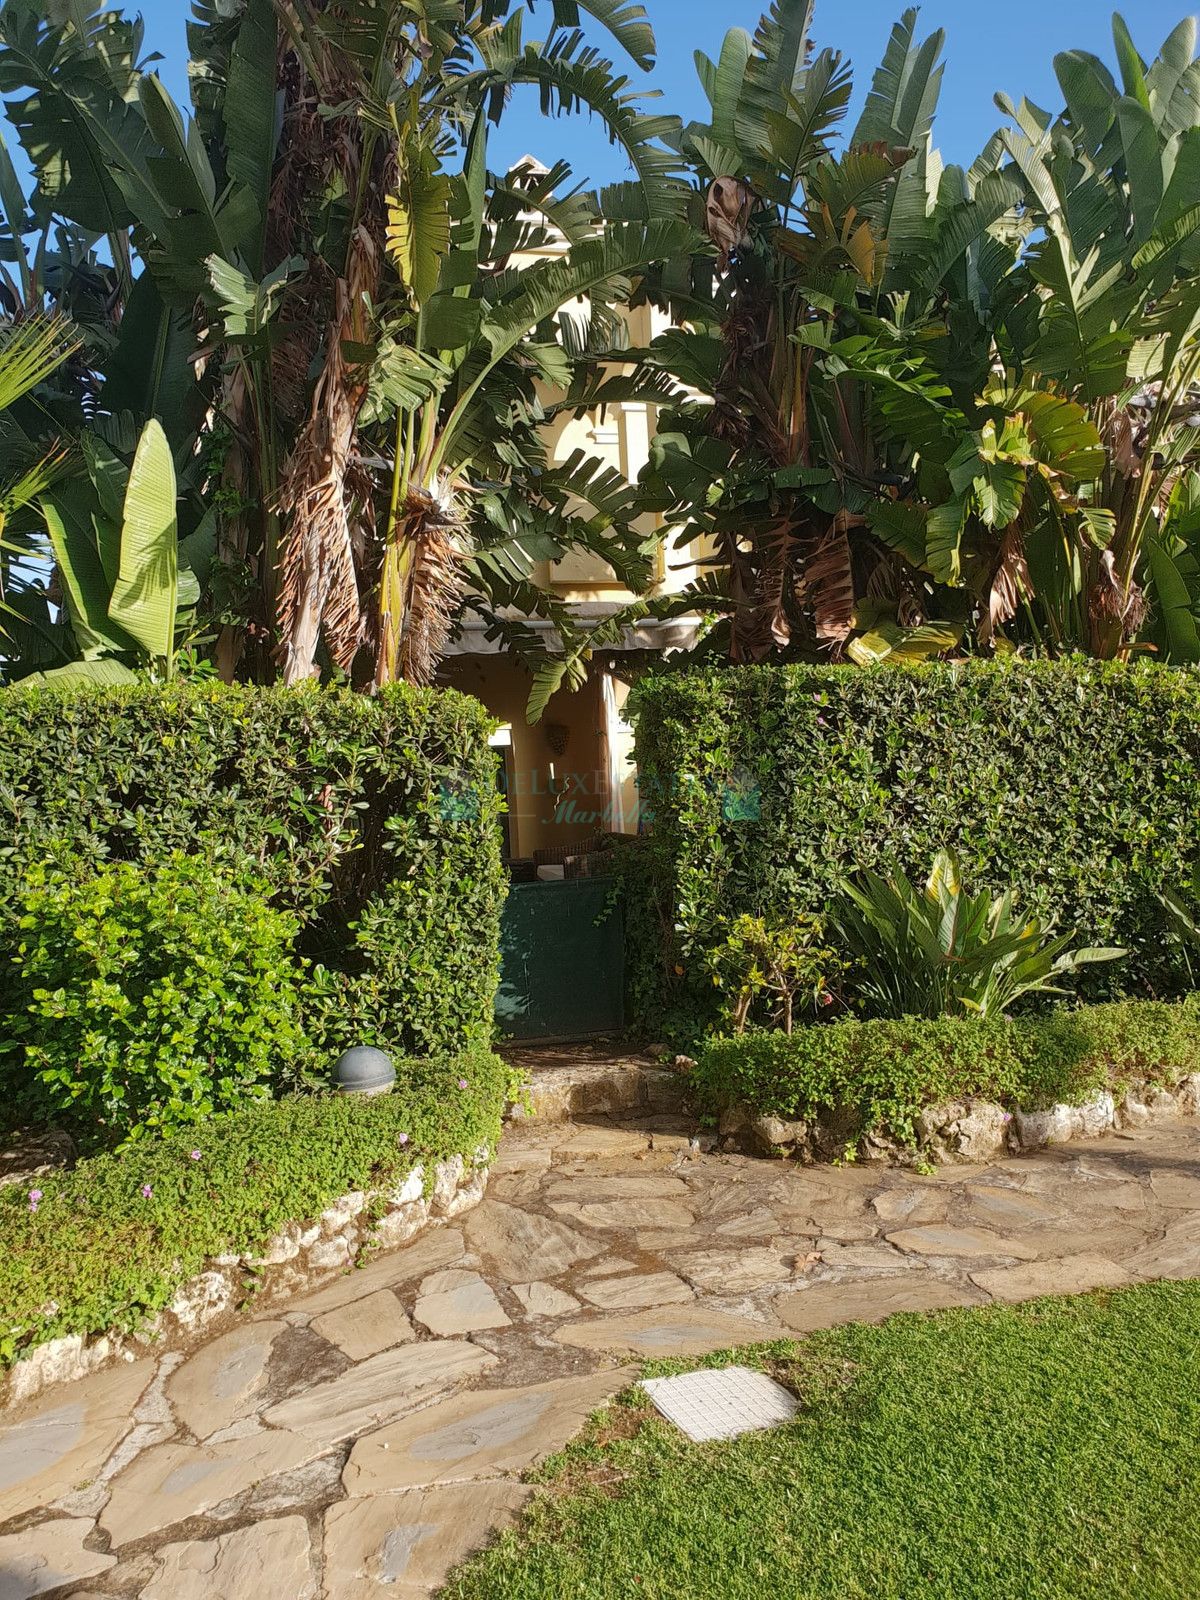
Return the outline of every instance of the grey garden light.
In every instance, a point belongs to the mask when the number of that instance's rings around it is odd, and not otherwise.
[[[370,1046],[355,1046],[343,1053],[334,1067],[334,1080],[339,1090],[344,1093],[371,1096],[390,1092],[395,1084],[396,1072],[392,1059],[386,1052]]]

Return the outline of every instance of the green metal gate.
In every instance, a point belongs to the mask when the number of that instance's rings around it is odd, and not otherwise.
[[[562,881],[512,885],[501,922],[502,976],[496,1004],[496,1020],[501,1033],[510,1038],[546,1042],[566,1042],[620,1032],[624,1025],[624,944],[622,912],[613,895],[614,880],[582,878]]]

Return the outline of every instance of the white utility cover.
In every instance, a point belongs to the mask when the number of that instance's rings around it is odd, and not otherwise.
[[[800,1409],[797,1398],[765,1374],[736,1366],[717,1370],[703,1370],[668,1378],[643,1380],[642,1385],[661,1414],[696,1442],[730,1439],[748,1432],[768,1429],[793,1421]]]

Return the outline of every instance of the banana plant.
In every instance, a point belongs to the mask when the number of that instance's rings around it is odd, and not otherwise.
[[[1112,24],[1119,83],[1096,56],[1076,49],[1056,57],[1055,68],[1066,106],[1057,118],[1026,101],[997,100],[1011,121],[1000,135],[1003,153],[1024,184],[1026,220],[1035,229],[1018,273],[1027,293],[1014,301],[1006,365],[1031,387],[1048,388],[1083,407],[1098,430],[1105,454],[1079,492],[1091,511],[1078,538],[1051,516],[1027,543],[1030,571],[1049,641],[1056,648],[1082,648],[1102,657],[1126,655],[1136,647],[1147,614],[1146,584],[1168,585],[1169,517],[1176,488],[1197,462],[1195,419],[1200,403],[1200,67],[1196,59],[1197,22],[1189,17],[1171,33],[1154,62],[1144,61],[1119,14]]]
[[[783,653],[843,652],[858,628],[857,605],[895,559],[866,526],[881,464],[869,426],[868,395],[844,361],[837,372],[823,360],[830,343],[859,331],[860,315],[880,316],[889,301],[890,229],[906,234],[914,251],[925,241],[930,129],[939,91],[941,34],[917,42],[914,11],[897,27],[859,122],[839,156],[833,146],[851,96],[851,73],[835,52],[812,50],[810,0],[775,0],[752,34],[731,29],[716,60],[696,58],[711,115],[684,129],[680,146],[696,179],[696,206],[717,259],[677,265],[658,284],[664,302],[685,322],[641,354],[643,381],[664,380],[672,387],[645,483],[648,504],[677,529],[677,547],[705,553],[729,599],[719,636],[735,661]]]
[[[140,666],[168,679],[173,675],[181,613],[199,598],[199,583],[185,562],[196,557],[199,542],[180,546],[176,518],[177,481],[171,449],[161,425],[153,420],[145,426],[130,468],[98,439],[85,441],[86,474],[46,494],[40,503],[79,659],[37,676],[39,681],[62,680],[114,683],[131,680]]]
[[[105,373],[98,414],[162,419],[178,462],[199,436],[205,488],[218,507],[216,572],[250,600],[223,625],[215,647],[221,672],[271,676],[277,658],[290,681],[331,664],[351,671],[363,655],[380,682],[402,669],[394,631],[382,619],[400,615],[407,639],[425,597],[450,614],[462,589],[457,562],[440,569],[433,560],[435,541],[408,539],[394,488],[406,476],[390,442],[401,432],[398,420],[437,393],[455,420],[419,468],[417,490],[450,474],[473,509],[506,484],[518,456],[535,476],[541,470],[535,436],[542,398],[532,387],[568,372],[536,327],[552,324],[549,277],[521,301],[499,249],[484,263],[483,247],[494,240],[506,205],[510,236],[519,202],[539,203],[527,184],[522,197],[482,166],[484,143],[471,129],[498,117],[514,86],[536,86],[547,114],[591,111],[632,161],[637,182],[619,187],[620,202],[649,227],[677,210],[673,152],[660,143],[668,122],[646,116],[613,66],[580,31],[585,13],[609,34],[640,70],[653,64],[654,33],[631,0],[436,0],[432,5],[379,6],[362,0],[198,0],[189,33],[194,116],[174,105],[146,59],[141,25],[93,0],[48,9],[39,0],[8,0],[0,12],[0,88],[38,180],[32,210],[48,223],[92,230],[114,261],[114,348],[97,364]],[[454,191],[454,247],[464,262],[486,266],[486,298],[459,284],[446,298],[465,302],[473,341],[461,342],[460,322],[443,358],[416,331],[451,225],[447,195]],[[580,246],[598,218],[558,173],[546,188],[547,220]],[[604,323],[603,282],[642,264],[630,259],[634,234],[613,250],[595,285],[593,319],[572,317],[570,351],[576,361]],[[528,517],[542,525],[541,549],[564,531],[566,493],[530,494]],[[528,532],[510,528],[505,550],[479,566],[484,583],[490,570],[525,562]],[[590,522],[599,544],[621,554],[603,506],[579,516],[570,537],[581,537]],[[397,551],[427,549],[416,586],[400,581]],[[549,30],[540,42],[523,38],[522,19],[530,11],[547,17]],[[505,544],[494,518],[478,521],[481,548]],[[471,371],[483,339],[499,339],[483,375]],[[494,422],[510,404],[517,422],[503,439]],[[197,300],[209,313],[199,340],[193,327]],[[577,281],[592,284],[596,262]]]

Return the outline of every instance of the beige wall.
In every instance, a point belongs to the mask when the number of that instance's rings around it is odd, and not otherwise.
[[[529,857],[538,849],[576,842],[608,826],[607,768],[603,760],[603,707],[598,673],[575,695],[561,690],[552,697],[540,723],[529,727],[525,713],[531,677],[518,663],[502,656],[454,656],[444,663],[438,682],[476,696],[498,720],[512,727],[512,746],[509,754],[510,834],[513,857]],[[565,748],[556,751],[552,737],[565,729]]]

